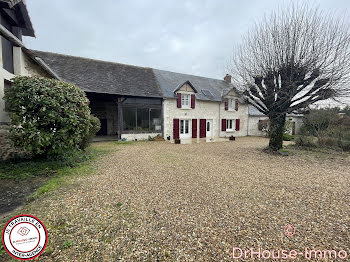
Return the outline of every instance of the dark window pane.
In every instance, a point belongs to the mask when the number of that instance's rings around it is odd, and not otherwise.
[[[2,43],[2,50],[3,64],[3,68],[11,73],[14,73],[13,53],[13,44],[9,41],[3,37],[1,37]]]
[[[149,108],[138,108],[137,111],[137,131],[149,131]]]
[[[135,131],[136,129],[136,108],[132,108],[124,107],[123,110],[123,129],[126,131]]]
[[[150,109],[150,121],[151,119],[150,126],[150,131],[157,131],[161,132],[162,131],[161,114],[161,110],[159,109]]]

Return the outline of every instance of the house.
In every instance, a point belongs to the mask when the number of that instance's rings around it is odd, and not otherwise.
[[[259,111],[253,106],[249,104],[249,108],[248,110],[249,114],[248,129],[248,135],[251,136],[266,136],[267,134],[268,127],[269,123],[269,121],[268,117]],[[303,124],[303,115],[301,114],[294,113],[292,114],[287,114],[286,119],[286,130],[288,134],[294,135],[299,134],[301,128]]]
[[[84,90],[90,100],[91,112],[101,120],[101,129],[98,135],[105,135],[116,136],[120,139],[146,139],[158,135],[163,136],[166,140],[199,138],[210,139],[222,137],[247,135],[248,107],[242,96],[231,84],[231,78],[228,74],[224,80],[213,79],[161,70],[96,60],[53,53],[31,50],[33,54],[42,61],[62,80],[76,85]]]
[[[0,160],[5,160],[10,158],[19,151],[12,147],[8,137],[8,132],[10,119],[5,109],[6,107],[4,99],[4,90],[11,87],[11,79],[17,75],[21,75],[30,76],[37,75],[50,78],[57,78],[41,60],[36,58],[22,43],[22,36],[34,37],[35,33],[24,1],[18,0],[0,0],[0,84]]]

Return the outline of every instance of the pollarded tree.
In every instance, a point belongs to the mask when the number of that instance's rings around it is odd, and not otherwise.
[[[229,69],[233,75],[237,85],[243,88],[244,93],[247,97],[250,104],[254,105],[258,110],[268,116],[270,120],[270,149],[275,150],[282,148],[283,136],[283,129],[287,113],[294,112],[318,101],[333,98],[337,98],[349,95],[350,47],[350,38],[349,21],[344,17],[339,19],[330,14],[325,14],[318,9],[305,6],[294,6],[284,11],[273,12],[269,17],[264,19],[262,23],[256,25],[254,29],[247,34],[242,43],[234,52],[232,63]]]

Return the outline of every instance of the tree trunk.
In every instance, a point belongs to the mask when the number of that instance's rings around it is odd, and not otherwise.
[[[269,148],[274,151],[277,151],[282,148],[283,142],[283,138],[284,128],[286,120],[286,114],[273,114],[269,116],[270,122],[270,130],[269,137],[270,139],[269,144]]]

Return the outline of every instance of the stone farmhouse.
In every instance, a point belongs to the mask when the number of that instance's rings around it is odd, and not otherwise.
[[[10,120],[6,112],[3,97],[5,88],[11,88],[11,78],[17,75],[35,75],[58,79],[76,85],[87,93],[92,113],[101,120],[101,128],[98,135],[127,140],[142,139],[159,135],[170,141],[182,141],[196,139],[200,141],[214,141],[220,138],[234,137],[252,135],[265,135],[259,129],[259,121],[266,119],[266,115],[256,115],[256,109],[249,106],[246,100],[242,95],[231,83],[231,76],[227,75],[221,80],[148,68],[47,52],[29,50],[22,44],[22,36],[34,37],[35,35],[24,0],[0,0],[0,31],[1,35],[0,48],[0,125],[7,126]],[[287,116],[293,122],[291,132],[295,133],[300,128],[300,115]]]

